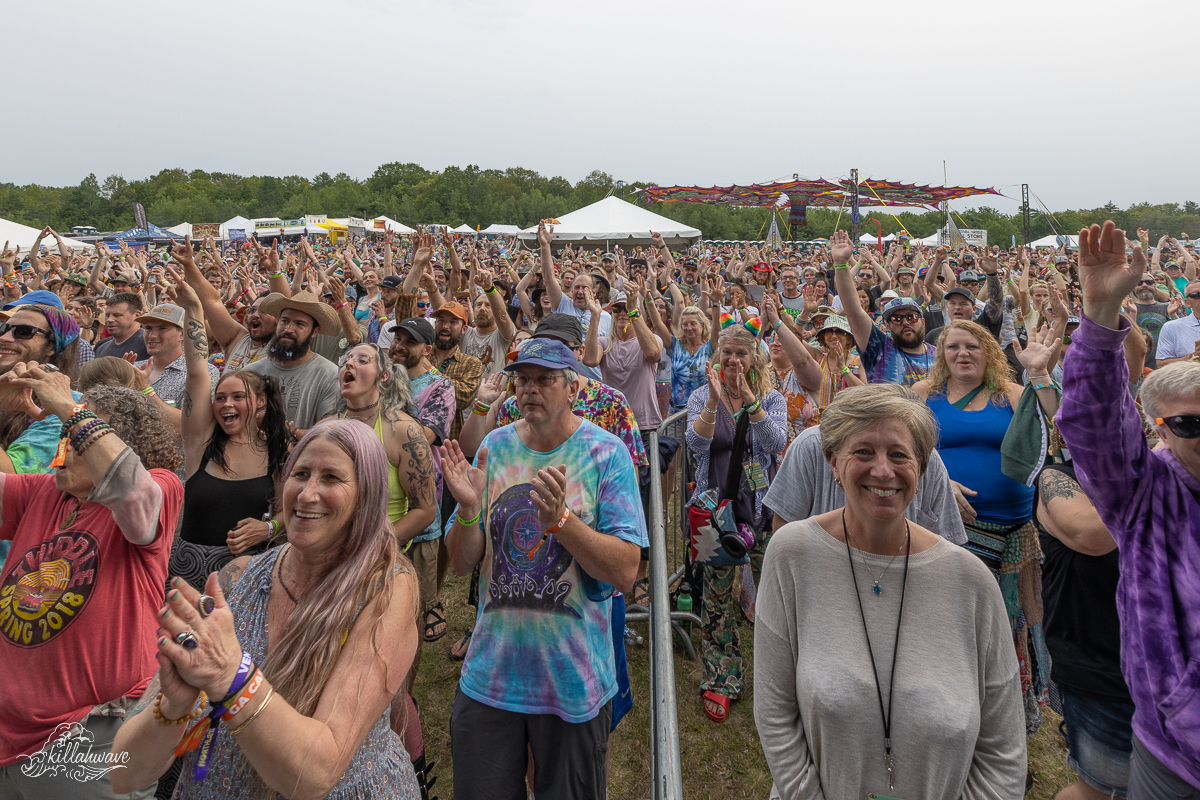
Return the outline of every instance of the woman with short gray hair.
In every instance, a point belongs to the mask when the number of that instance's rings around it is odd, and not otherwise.
[[[778,797],[854,800],[873,795],[950,800],[960,798],[1021,798],[1025,789],[1026,754],[1019,674],[1003,599],[987,568],[971,554],[904,518],[938,437],[932,414],[911,390],[885,383],[844,389],[821,417],[822,445],[830,468],[846,496],[845,507],[780,527],[768,545],[758,588],[755,631],[755,720]]]

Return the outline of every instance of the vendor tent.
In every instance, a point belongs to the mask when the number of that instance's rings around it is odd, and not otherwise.
[[[877,244],[880,242],[890,242],[896,240],[896,235],[893,233],[882,237],[882,239],[878,238],[874,235],[870,234],[864,234],[859,237],[859,242],[867,244]]]
[[[112,238],[120,240],[129,240],[162,242],[183,239],[182,235],[161,228],[151,223],[147,223],[147,228],[133,227],[107,238]]]
[[[702,237],[699,230],[662,216],[612,195],[588,206],[558,217],[558,224],[554,225],[553,237],[556,242],[603,242],[607,248],[614,245],[632,246],[652,244],[651,232],[661,233],[667,246],[677,247],[693,244]],[[523,242],[537,242],[537,227],[533,226],[522,231],[518,236]]]
[[[254,232],[254,224],[250,219],[240,216],[236,216],[221,224],[219,234],[220,238],[224,239],[235,238],[250,238]],[[229,230],[239,230],[243,232],[243,237],[230,237]]]
[[[30,251],[40,232],[38,229],[5,219],[0,219],[0,241],[7,241],[10,249],[15,250],[19,245],[22,257]],[[91,252],[95,246],[64,235],[63,240],[65,246],[72,252],[86,251]],[[57,253],[57,244],[53,237],[48,236],[42,239],[42,244],[48,247],[51,253]]]
[[[484,235],[517,235],[521,232],[521,228],[515,225],[493,224],[479,232]]]
[[[1067,235],[1051,235],[1040,238],[1028,244],[1034,248],[1058,248],[1064,243],[1073,248],[1078,247],[1078,237]]]
[[[479,233],[473,228],[465,223],[457,227],[450,229],[449,232],[455,234],[469,234],[473,235]]]
[[[417,232],[414,229],[385,216],[373,218],[372,222],[375,226],[376,230],[382,229],[400,235],[409,235]],[[383,223],[381,227],[378,223]]]
[[[167,227],[165,230],[171,233],[181,236],[190,237],[192,234],[192,223],[184,222],[175,226]]]

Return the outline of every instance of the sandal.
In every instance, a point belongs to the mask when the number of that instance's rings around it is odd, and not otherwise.
[[[704,703],[704,710],[706,715],[715,722],[721,723],[725,721],[727,717],[731,699],[727,696],[713,691],[705,691],[702,695],[702,699],[707,702]],[[718,714],[712,711],[706,703],[713,702],[721,708],[721,712]]]
[[[473,629],[465,629],[462,638],[451,647],[449,655],[452,660],[460,661],[464,660],[469,648],[470,639],[473,633]],[[460,654],[456,655],[457,650]]]
[[[448,626],[442,612],[444,612],[444,607],[440,601],[425,612],[424,639],[426,643],[436,642],[445,636],[448,630]],[[442,626],[441,633],[435,633],[432,632],[438,625]],[[433,621],[429,621],[431,617]]]
[[[636,581],[633,586],[633,603],[644,608],[648,608],[650,603],[649,586],[649,578],[643,578]]]

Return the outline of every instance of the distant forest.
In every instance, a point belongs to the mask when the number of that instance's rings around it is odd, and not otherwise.
[[[308,214],[368,217],[384,215],[409,225],[436,223],[485,227],[493,223],[529,226],[544,218],[560,216],[601,199],[614,190],[614,177],[596,170],[574,185],[562,177],[545,177],[529,169],[482,170],[475,166],[431,171],[416,164],[392,162],[378,167],[370,178],[358,181],[343,173],[305,177],[241,176],[225,173],[166,169],[149,178],[131,181],[115,174],[101,181],[91,174],[74,188],[0,183],[0,216],[35,227],[50,225],[61,232],[82,224],[102,230],[123,230],[133,226],[132,201],[142,202],[152,223],[165,227],[183,222],[216,223],[236,216],[296,218]],[[1131,233],[1137,228],[1149,228],[1154,243],[1162,233],[1180,238],[1184,232],[1200,236],[1200,205],[1190,201],[1182,205],[1141,203],[1122,209],[1111,203],[1099,208],[1032,213],[1032,238],[1056,233],[1076,233],[1084,225],[1111,219]],[[765,239],[771,211],[763,208],[741,208],[688,203],[662,203],[649,206],[655,212],[697,228],[709,239]],[[1021,212],[1009,216],[987,206],[963,211],[954,218],[959,227],[987,229],[991,243],[1023,242]],[[850,229],[849,213],[831,209],[809,209],[806,227],[797,227],[794,239],[826,238],[837,228]],[[897,211],[896,215],[912,236],[929,237],[942,223],[940,212]],[[874,233],[881,227],[884,234],[901,232],[901,225],[884,209],[864,209],[859,232]],[[623,198],[648,182],[627,183],[614,193]],[[780,230],[787,239],[786,224]]]

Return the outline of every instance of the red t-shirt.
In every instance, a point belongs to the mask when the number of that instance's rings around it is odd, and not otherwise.
[[[0,768],[17,762],[19,756],[36,753],[59,724],[81,721],[96,705],[127,696],[140,696],[156,671],[156,613],[163,603],[170,551],[184,491],[176,474],[163,469],[144,470],[138,463],[131,485],[108,507],[96,502],[82,503],[73,522],[59,530],[76,501],[55,487],[53,474],[0,475],[0,538],[13,540],[0,583],[0,663],[5,666],[0,685]],[[140,536],[154,524],[157,515],[156,537],[149,545],[139,546],[126,539],[117,521]]]

